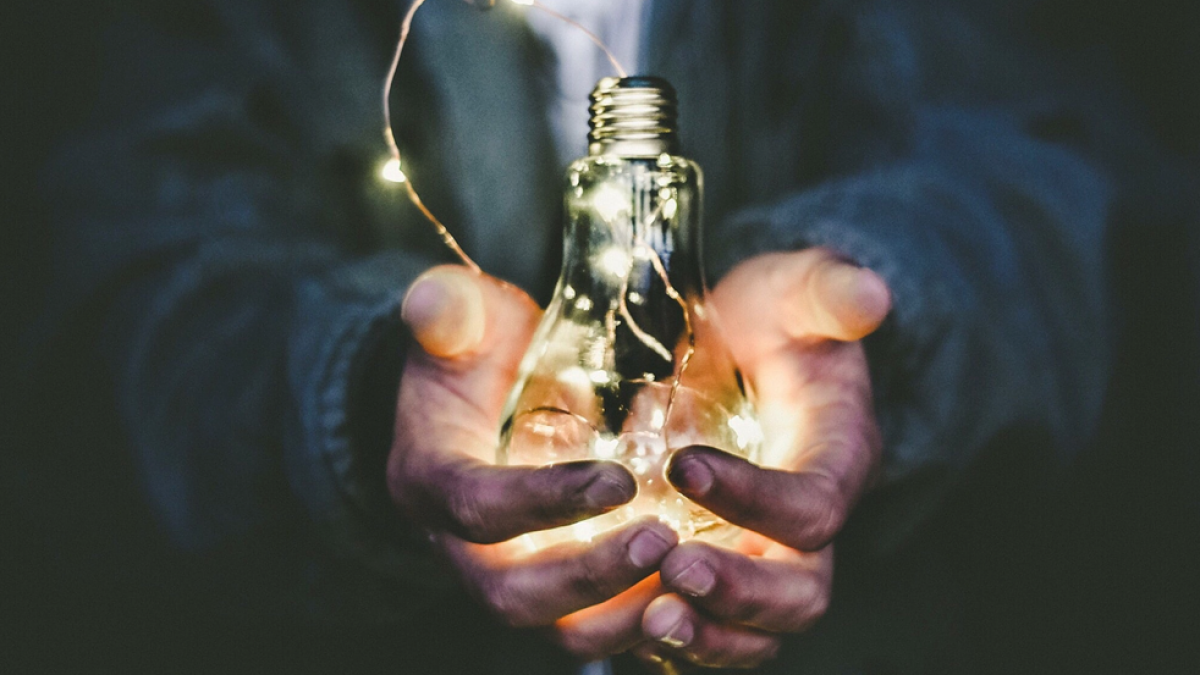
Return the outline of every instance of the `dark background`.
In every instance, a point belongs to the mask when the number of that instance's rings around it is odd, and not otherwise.
[[[1109,245],[1111,280],[1118,311],[1118,354],[1099,430],[1087,449],[1059,480],[1038,479],[1013,446],[1038,456],[1039,436],[1017,431],[997,444],[1010,450],[985,458],[950,506],[911,548],[938,547],[965,591],[963,640],[984,673],[1200,673],[1200,227],[1197,223],[1195,178],[1200,167],[1200,15],[1194,2],[1068,1],[1048,4],[1032,30],[1045,31],[1066,49],[1085,53],[1101,45],[1114,56],[1110,77],[1123,85],[1163,148],[1162,165],[1150,168],[1178,179],[1164,198],[1180,200],[1182,216],[1115,230]],[[0,449],[0,579],[0,665],[7,672],[175,671],[182,662],[201,672],[224,666],[253,672],[400,671],[399,665],[454,646],[397,641],[395,628],[356,631],[300,625],[251,626],[190,612],[187,598],[204,588],[185,588],[165,599],[155,578],[163,570],[187,567],[187,559],[136,538],[150,517],[135,495],[120,488],[131,478],[117,448],[97,447],[72,436],[64,427],[112,424],[111,410],[59,410],[54,393],[104,374],[62,344],[62,362],[31,377],[21,343],[37,315],[47,274],[46,195],[37,195],[37,166],[60,133],[79,119],[81,103],[101,94],[93,76],[95,30],[111,10],[110,3],[53,2],[4,10],[6,166],[3,233],[2,442]],[[453,627],[462,608],[448,607],[428,621]],[[450,660],[463,669],[487,671],[461,653]]]

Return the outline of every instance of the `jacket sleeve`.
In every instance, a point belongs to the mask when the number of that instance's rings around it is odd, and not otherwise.
[[[879,333],[867,341],[878,415],[885,441],[882,483],[875,495],[905,495],[904,500],[872,511],[869,540],[884,549],[896,544],[937,507],[949,487],[991,442],[1013,430],[1033,431],[1068,458],[1095,428],[1107,376],[1110,337],[1104,276],[1104,243],[1119,191],[1105,163],[1117,113],[1111,97],[1072,78],[1064,60],[1040,59],[1033,46],[986,33],[987,23],[962,16],[953,3],[914,3],[898,10],[887,3],[861,3],[855,10],[825,15],[825,40],[835,42],[817,67],[816,88],[825,125],[807,145],[822,178],[776,201],[734,212],[716,232],[717,273],[758,252],[824,245],[883,275],[893,292],[893,312]]]
[[[366,51],[377,34],[349,9],[318,8],[319,3],[260,4],[217,1],[123,10],[104,31],[105,59],[94,87],[97,94],[81,133],[65,142],[41,181],[54,202],[55,280],[47,324],[79,331],[70,343],[93,351],[112,374],[112,399],[142,484],[160,525],[179,549],[236,562],[213,568],[233,577],[267,563],[246,554],[280,531],[293,533],[271,553],[285,559],[279,595],[269,600],[291,617],[416,610],[387,604],[373,583],[388,579],[410,590],[403,601],[438,593],[442,582],[422,553],[421,539],[393,517],[382,477],[405,339],[398,317],[399,296],[414,277],[439,258],[404,237],[420,225],[373,175],[383,154],[376,97],[387,54]],[[399,247],[385,248],[373,226],[398,218]],[[256,601],[226,598],[247,612]],[[328,37],[313,39],[308,26],[318,26]],[[86,325],[72,319],[85,315],[99,317]]]

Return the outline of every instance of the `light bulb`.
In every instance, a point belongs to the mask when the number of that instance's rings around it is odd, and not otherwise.
[[[381,177],[386,181],[396,183],[401,183],[406,182],[407,178],[402,169],[400,160],[396,158],[389,158],[382,166],[380,172]]]
[[[672,452],[691,445],[707,445],[756,461],[763,438],[758,418],[706,300],[700,252],[701,172],[695,163],[677,154],[675,94],[668,83],[655,77],[602,79],[593,93],[589,155],[573,163],[567,173],[565,200],[567,217],[562,272],[553,297],[525,355],[505,407],[498,460],[502,463],[532,465],[587,459],[617,460],[629,468],[639,482],[637,498],[618,510],[575,525],[524,535],[531,549],[566,540],[586,540],[643,514],[655,515],[676,529],[682,538],[700,537],[720,541],[738,530],[675,491],[663,473]]]

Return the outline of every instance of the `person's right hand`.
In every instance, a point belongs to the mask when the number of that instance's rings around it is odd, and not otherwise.
[[[656,574],[659,564],[678,541],[673,529],[654,519],[643,519],[601,535],[591,542],[563,544],[532,553],[510,540],[524,533],[564,525],[610,511],[633,498],[637,488],[632,474],[615,462],[583,461],[536,467],[494,465],[498,426],[504,400],[541,313],[526,294],[493,278],[456,266],[441,266],[426,273],[409,287],[401,313],[416,340],[407,357],[399,394],[394,439],[387,466],[387,484],[393,500],[410,521],[429,532],[432,543],[445,554],[464,587],[506,625],[517,627],[546,626],[559,644],[581,658],[594,659],[627,650],[642,639],[641,618],[644,608],[662,591]]]

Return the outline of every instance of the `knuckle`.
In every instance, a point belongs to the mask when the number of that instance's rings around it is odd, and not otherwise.
[[[747,664],[747,668],[757,668],[768,662],[775,660],[778,656],[783,642],[777,638],[773,639],[753,656],[751,663]]]
[[[838,486],[832,478],[819,474],[812,479],[810,489],[811,499],[800,519],[800,523],[797,533],[800,544],[805,550],[815,550],[823,547],[833,540],[844,524],[847,514]]]
[[[713,599],[713,612],[735,623],[746,623],[752,621],[759,613],[760,608],[754,593],[743,582],[727,584],[720,584],[717,593]]]
[[[757,668],[766,662],[774,660],[778,656],[781,646],[781,641],[777,638],[773,638],[753,653],[747,657],[740,667],[745,668]]]
[[[526,494],[539,496],[530,506],[531,515],[539,521],[545,523],[559,523],[571,516],[582,515],[583,510],[578,503],[582,501],[579,481],[574,474],[577,469],[560,465],[549,465],[534,469],[523,477],[521,488]]]
[[[573,591],[586,598],[596,601],[607,599],[616,595],[624,589],[624,585],[620,584],[618,580],[613,577],[612,568],[605,568],[589,560],[584,560],[578,565],[576,573],[572,577],[571,582]]]
[[[728,668],[743,669],[756,668],[777,654],[780,644],[779,639],[758,640],[748,643],[726,636],[731,639],[714,641],[695,653],[692,660],[699,665],[710,668]]]
[[[551,634],[552,640],[557,646],[572,656],[583,661],[593,661],[602,659],[609,655],[602,650],[598,649],[598,643],[593,636],[584,631],[573,628],[556,627]]]
[[[737,664],[740,656],[730,645],[709,641],[698,644],[689,651],[693,661],[699,665],[711,668],[725,668]]]
[[[476,543],[494,543],[493,538],[489,536],[487,512],[481,503],[479,492],[466,481],[460,481],[458,485],[451,491],[448,503],[449,513],[454,528],[461,537]]]
[[[415,471],[410,462],[405,460],[405,453],[393,450],[389,455],[385,471],[385,478],[387,490],[392,501],[402,513],[412,519],[422,523],[427,500],[426,491],[420,479],[420,475]]]
[[[514,589],[504,579],[500,578],[485,583],[483,587],[482,598],[487,610],[506,627],[513,628],[528,628],[531,624],[528,614]]]
[[[829,589],[822,584],[815,582],[811,582],[804,592],[798,607],[784,627],[786,632],[795,633],[806,631],[825,615],[829,607],[831,596]]]
[[[818,620],[824,616],[829,608],[831,597],[829,589],[819,584],[808,606],[808,615],[810,624]]]

